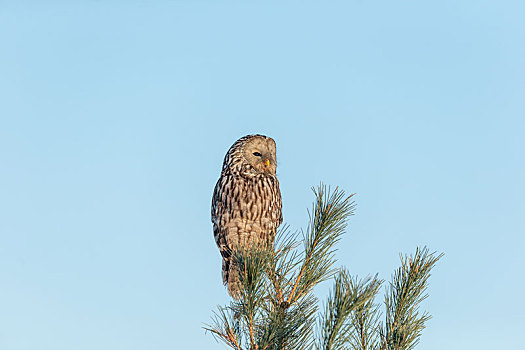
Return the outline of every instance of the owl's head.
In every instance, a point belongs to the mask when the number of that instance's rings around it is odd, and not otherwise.
[[[275,142],[272,138],[262,135],[248,135],[236,141],[229,150],[226,156],[223,169],[228,168],[232,170],[245,171],[252,167],[258,173],[276,174],[276,146]]]

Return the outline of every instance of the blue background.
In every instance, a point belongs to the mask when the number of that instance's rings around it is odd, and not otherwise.
[[[0,0],[0,350],[222,349],[202,328],[216,306],[229,300],[220,279],[220,256],[213,240],[210,213],[211,196],[225,152],[239,136],[260,132],[276,139],[285,221],[295,228],[305,227],[312,196],[310,188],[322,181],[355,193],[358,208],[337,254],[340,263],[361,276],[377,273],[387,280],[399,261],[398,252],[412,253],[419,244],[447,254],[434,270],[424,309],[433,314],[419,349],[516,349],[523,346],[525,311],[523,303],[525,166],[523,160],[525,129],[525,8],[521,1],[68,1],[29,2]],[[330,284],[326,282],[318,291],[323,297]]]

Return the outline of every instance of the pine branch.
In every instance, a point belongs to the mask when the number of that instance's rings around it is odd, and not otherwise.
[[[212,318],[214,325],[206,325],[205,330],[211,332],[215,339],[222,342],[226,345],[233,349],[242,350],[240,341],[241,337],[238,326],[232,326],[237,323],[232,316],[232,314],[227,312],[229,309],[218,306],[218,312],[214,312],[214,316]]]
[[[345,344],[352,343],[353,338],[357,339],[356,344],[369,343],[369,335],[367,331],[354,326],[354,324],[351,320],[363,316],[363,310],[369,309],[382,283],[377,277],[360,280],[351,277],[349,273],[345,269],[341,269],[335,281],[334,287],[330,294],[325,308],[325,312],[320,325],[321,332],[319,342],[316,348],[325,350],[346,349]],[[354,345],[354,348],[359,349],[359,345]]]
[[[291,233],[286,225],[278,231],[274,246],[264,250],[245,249],[241,247],[233,253],[231,262],[239,276],[240,285],[238,300],[232,300],[228,307],[219,307],[212,318],[214,325],[204,327],[206,331],[210,331],[216,340],[235,350],[310,350],[314,348],[326,350],[346,349],[351,350],[401,350],[412,349],[418,342],[421,332],[430,316],[425,313],[419,315],[418,306],[424,298],[430,271],[442,255],[429,254],[426,248],[416,250],[414,257],[401,257],[402,265],[394,274],[385,298],[386,316],[384,324],[379,324],[380,313],[374,300],[383,281],[376,277],[359,280],[342,268],[337,275],[322,314],[318,316],[318,300],[313,293],[313,287],[334,275],[335,247],[345,229],[348,217],[353,214],[354,204],[351,199],[353,195],[347,196],[337,188],[333,191],[322,184],[314,191],[315,200],[306,232],[301,240],[297,232]],[[314,324],[318,319],[317,337],[314,339]]]
[[[377,348],[378,341],[379,319],[380,314],[378,305],[374,304],[374,299],[378,292],[384,280],[378,280],[377,275],[371,280],[369,279],[359,282],[355,279],[354,285],[358,292],[366,295],[366,294],[370,293],[374,296],[364,301],[363,305],[358,307],[352,315],[351,326],[355,329],[349,341],[353,350],[371,350]]]
[[[289,307],[281,307],[270,312],[268,314],[263,327],[261,327],[262,332],[260,337],[259,348],[273,349],[277,350],[286,349],[310,349],[312,340],[312,329],[314,320],[314,316],[317,310],[317,299],[311,294]]]
[[[278,306],[284,305],[284,293],[290,283],[288,276],[290,276],[300,263],[300,258],[299,253],[296,249],[299,245],[297,232],[291,233],[286,225],[283,228],[278,230],[276,237],[273,257],[270,261],[267,273],[272,283],[275,299],[274,304]]]
[[[335,262],[334,253],[334,245],[338,242],[346,227],[348,217],[353,215],[355,206],[352,200],[353,194],[349,196],[345,196],[345,192],[336,188],[332,193],[330,188],[322,184],[318,186],[317,190],[313,189],[316,199],[311,213],[309,213],[310,220],[304,243],[304,250],[305,256],[299,273],[296,278],[292,289],[287,299],[287,304],[291,303],[310,291],[315,285],[331,277],[335,271],[331,268]]]
[[[264,306],[263,321],[260,325],[259,349],[310,349],[314,315],[317,310],[317,299],[311,294],[304,296],[290,305],[284,299],[284,295],[290,292],[290,277],[301,262],[300,255],[297,249],[299,245],[297,233],[290,233],[286,226],[278,233],[275,243],[275,252],[269,261],[267,274],[271,287],[268,291],[267,301]]]
[[[413,257],[405,256],[400,256],[402,265],[394,274],[392,281],[385,297],[385,303],[387,311],[386,316],[386,320],[381,330],[381,350],[407,350],[412,349],[418,344],[421,333],[425,327],[425,323],[432,317],[427,313],[419,314],[419,304],[429,295],[425,294],[427,288],[431,270],[443,254],[430,253],[426,247],[422,249],[418,247]]]
[[[239,249],[234,253],[233,262],[240,270],[239,278],[242,288],[240,288],[240,297],[238,301],[234,303],[236,312],[236,316],[242,320],[249,336],[250,349],[258,350],[258,346],[256,336],[257,326],[256,322],[267,295],[268,285],[268,281],[265,277],[265,272],[272,254],[274,253],[270,250],[259,250]]]

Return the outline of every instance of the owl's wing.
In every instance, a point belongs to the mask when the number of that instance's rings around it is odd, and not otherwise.
[[[215,186],[212,198],[211,215],[211,220],[213,224],[213,230],[215,241],[219,249],[222,256],[226,258],[230,256],[231,253],[228,247],[225,235],[224,228],[225,223],[228,222],[228,218],[230,214],[230,208],[228,208],[228,200],[229,188],[231,184],[231,180],[227,174],[220,177]]]
[[[271,190],[270,214],[272,219],[272,228],[269,233],[271,237],[272,243],[276,234],[277,228],[281,225],[283,221],[282,208],[282,202],[278,179],[275,177],[273,177],[270,182]]]
[[[280,191],[279,184],[278,180],[276,179],[277,188],[276,189],[276,202],[278,215],[277,226],[278,227],[282,224],[283,220],[282,209],[282,200]]]

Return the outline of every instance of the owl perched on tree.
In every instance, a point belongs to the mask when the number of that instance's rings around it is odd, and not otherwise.
[[[273,245],[276,231],[278,227],[282,222],[282,206],[279,185],[276,175],[276,144],[272,138],[261,135],[248,135],[237,140],[228,151],[224,159],[221,175],[215,187],[212,200],[211,216],[215,240],[223,259],[222,264],[222,273],[223,283],[228,286],[228,293],[237,299],[240,286],[238,273],[231,262],[232,254],[238,247],[243,246],[249,249],[264,248]]]

